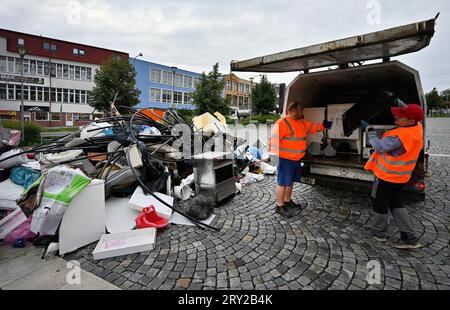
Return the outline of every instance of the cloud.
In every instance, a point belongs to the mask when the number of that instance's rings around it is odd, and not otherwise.
[[[381,25],[367,23],[367,0],[329,1],[305,0],[278,0],[216,1],[198,0],[184,1],[180,0],[148,1],[89,0],[71,1],[49,0],[38,2],[27,0],[1,0],[0,5],[0,27],[129,52],[131,58],[141,52],[146,60],[162,63],[200,72],[210,70],[215,62],[219,62],[221,71],[228,72],[230,60],[240,60],[383,29],[431,18],[439,11],[443,12],[438,23],[436,35],[428,48],[413,55],[398,57],[421,72],[425,91],[435,86],[442,88],[450,88],[450,63],[446,61],[450,34],[450,3],[445,0],[419,1],[379,0],[381,12]],[[79,2],[80,23],[68,23],[69,9]],[[269,74],[271,81],[289,83],[296,74]],[[243,77],[249,77],[256,74],[238,73]]]

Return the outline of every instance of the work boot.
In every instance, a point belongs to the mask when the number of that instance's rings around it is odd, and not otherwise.
[[[285,205],[281,207],[277,206],[276,205],[275,212],[278,214],[282,217],[287,219],[292,217],[293,216],[289,208]]]
[[[285,202],[285,206],[286,206],[291,209],[294,210],[301,210],[304,208],[300,205],[302,204],[298,204],[294,203],[292,200],[288,202]]]
[[[394,248],[407,250],[410,249],[418,249],[423,247],[423,245],[418,242],[419,238],[412,234],[401,232],[401,240],[399,244],[394,245]]]

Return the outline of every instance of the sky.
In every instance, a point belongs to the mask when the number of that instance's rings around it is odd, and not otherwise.
[[[143,52],[142,59],[197,72],[209,72],[218,61],[221,73],[229,73],[231,60],[242,60],[371,32],[434,18],[437,13],[441,13],[437,22],[436,33],[429,46],[419,52],[395,58],[420,71],[424,91],[428,91],[435,87],[441,90],[450,88],[450,0],[341,0],[247,0],[243,1],[229,0],[136,0],[132,1],[114,0],[44,0],[40,1],[22,0],[0,0],[0,28],[13,30],[127,52],[131,58]],[[270,82],[290,84],[297,73],[268,74]],[[258,73],[239,73],[239,77],[250,78]]]

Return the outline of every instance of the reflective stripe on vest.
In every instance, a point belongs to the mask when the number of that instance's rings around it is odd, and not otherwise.
[[[306,152],[306,150],[293,150],[285,148],[283,148],[279,147],[275,145],[271,147],[273,148],[273,149],[282,151],[294,154],[305,154]]]
[[[406,171],[398,171],[390,170],[381,165],[377,158],[372,158],[367,162],[372,162],[377,164],[378,168],[385,172],[390,174],[401,175],[409,175],[414,171],[414,167],[412,170]],[[399,165],[402,166],[406,166],[404,165]]]
[[[384,153],[382,153],[381,156],[385,162],[391,165],[404,166],[412,165],[417,163],[417,160],[407,161],[393,161],[387,158],[386,154]]]

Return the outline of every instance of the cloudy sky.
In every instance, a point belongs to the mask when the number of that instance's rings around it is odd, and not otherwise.
[[[442,12],[437,24],[437,31],[429,47],[414,54],[402,56],[398,59],[419,70],[425,91],[435,86],[441,89],[450,88],[450,0],[412,0],[408,1],[394,0],[347,0],[343,1],[325,0],[229,0],[225,1],[211,0],[138,0],[131,1],[115,0],[71,0],[67,1],[51,0],[34,1],[0,0],[0,28],[9,29],[128,52],[131,58],[142,52],[145,60],[161,63],[199,72],[209,71],[214,63],[219,62],[221,72],[228,73],[230,60],[241,60],[314,44],[380,30],[396,26],[433,18],[437,13]],[[289,83],[296,74],[269,74],[270,81]],[[238,73],[243,77],[249,77],[256,74]]]

